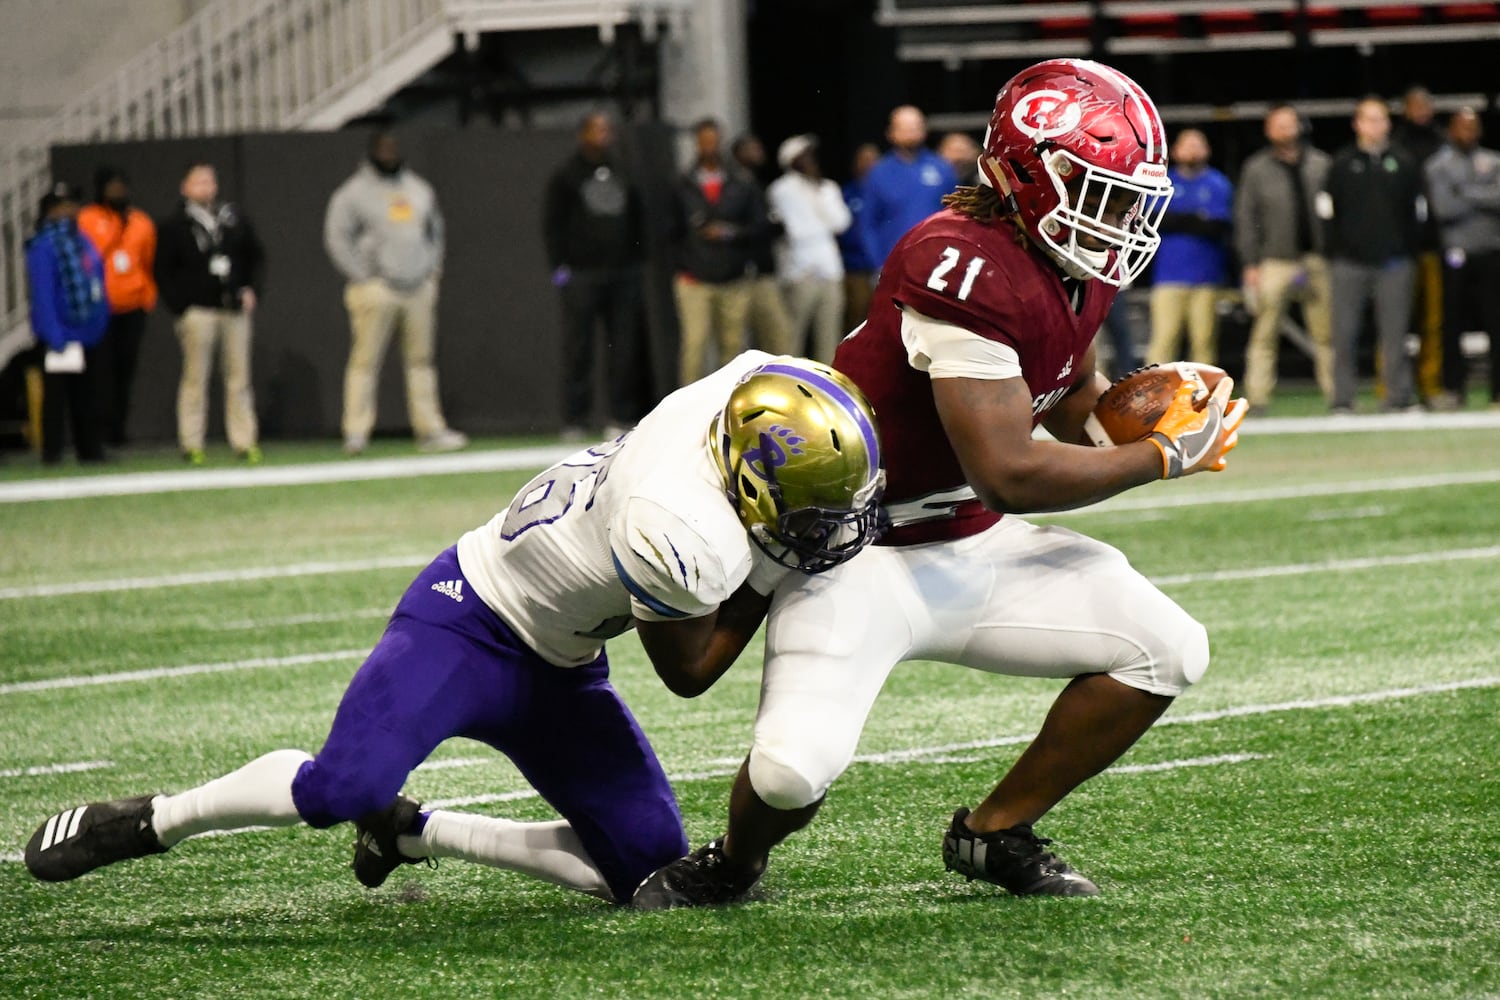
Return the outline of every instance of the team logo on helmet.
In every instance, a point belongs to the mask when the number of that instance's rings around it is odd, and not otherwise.
[[[743,461],[749,470],[762,481],[771,481],[773,474],[772,470],[786,465],[789,455],[800,455],[804,453],[799,446],[805,444],[807,439],[796,434],[793,429],[779,425],[772,425],[760,437],[760,447],[748,449],[744,452]]]
[[[1074,130],[1081,122],[1082,110],[1077,101],[1061,91],[1053,90],[1039,90],[1022,96],[1011,112],[1012,123],[1023,133],[1038,141],[1066,134]]]

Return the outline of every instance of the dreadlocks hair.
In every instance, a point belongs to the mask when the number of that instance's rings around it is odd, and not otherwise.
[[[943,196],[940,204],[982,222],[988,222],[1007,215],[1002,199],[994,189],[987,185],[976,184],[967,186],[959,186],[952,192]]]
[[[960,186],[942,198],[941,203],[943,207],[951,209],[977,221],[985,223],[1001,220],[1011,223],[1017,244],[1024,247],[1028,241],[1024,230],[1006,210],[1004,201],[995,189],[987,185],[978,184],[967,186]]]

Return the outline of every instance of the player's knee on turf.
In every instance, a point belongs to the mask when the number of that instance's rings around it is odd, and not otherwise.
[[[752,749],[749,760],[749,775],[751,786],[762,801],[773,808],[788,811],[800,809],[820,800],[842,767],[830,772],[826,769],[804,766],[757,747]]]
[[[292,784],[293,802],[306,824],[315,828],[327,828],[342,822],[351,822],[366,814],[389,806],[400,792],[401,782],[392,787],[389,780],[376,779],[330,766],[314,758],[302,766]]]

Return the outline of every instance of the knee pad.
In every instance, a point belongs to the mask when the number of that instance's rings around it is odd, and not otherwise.
[[[1139,655],[1126,665],[1110,671],[1109,675],[1119,682],[1144,691],[1168,697],[1177,697],[1203,676],[1209,664],[1209,645],[1206,630],[1201,624],[1184,614],[1180,627],[1160,630],[1144,642],[1137,640]]]
[[[750,754],[748,771],[752,788],[765,803],[775,809],[786,810],[800,809],[817,801],[825,794],[835,775],[831,775],[825,780],[816,781],[810,778],[800,769],[755,747]]]

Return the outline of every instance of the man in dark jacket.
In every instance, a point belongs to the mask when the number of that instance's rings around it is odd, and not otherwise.
[[[184,354],[177,408],[179,443],[185,459],[194,464],[203,463],[209,383],[215,346],[221,349],[226,431],[230,444],[240,458],[253,464],[261,460],[250,372],[251,317],[255,309],[264,255],[253,229],[233,205],[219,202],[215,167],[205,162],[195,162],[188,168],[181,185],[182,201],[174,214],[159,223],[155,273],[162,300],[176,318],[175,329]]]
[[[702,377],[705,371],[705,351],[710,334],[717,340],[719,364],[741,352],[750,302],[754,239],[767,224],[764,200],[754,181],[722,154],[722,133],[717,123],[707,118],[695,126],[697,158],[677,185],[677,215],[674,227],[677,250],[676,300],[680,324],[680,380],[683,385]]]
[[[607,435],[613,436],[633,424],[640,414],[640,313],[643,295],[643,229],[640,193],[614,156],[615,128],[608,114],[595,111],[578,124],[576,152],[553,172],[545,192],[544,237],[554,285],[559,289],[564,317],[563,366],[563,438],[577,441],[585,437],[592,418],[596,323],[603,323],[608,364]]]
[[[1358,387],[1356,362],[1357,346],[1365,305],[1372,300],[1385,389],[1382,409],[1402,412],[1415,406],[1412,370],[1405,346],[1416,260],[1421,238],[1419,214],[1423,185],[1422,174],[1403,151],[1390,145],[1390,116],[1384,100],[1368,96],[1358,103],[1352,124],[1357,141],[1338,152],[1330,166],[1325,188],[1318,200],[1319,214],[1325,223],[1333,293],[1334,338],[1334,379],[1332,405],[1334,412],[1352,412]]]

